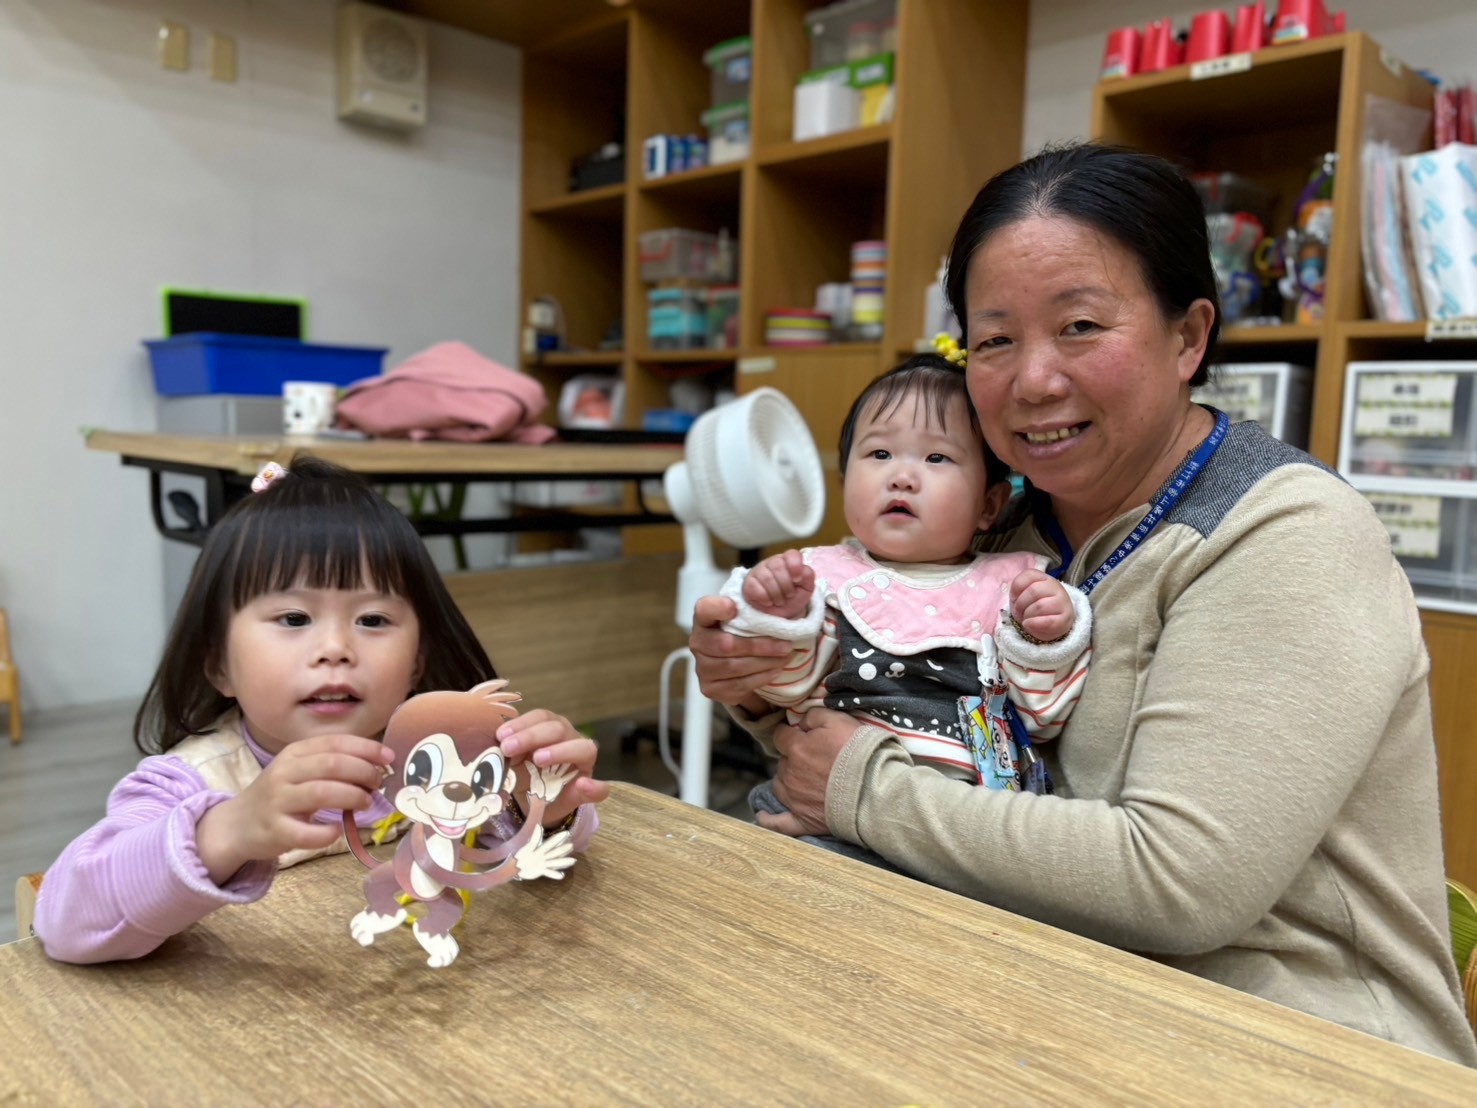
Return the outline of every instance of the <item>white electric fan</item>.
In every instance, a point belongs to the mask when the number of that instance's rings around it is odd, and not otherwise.
[[[696,600],[718,592],[730,573],[713,562],[709,532],[733,548],[748,549],[809,537],[820,526],[825,504],[824,478],[817,448],[802,415],[784,395],[772,388],[762,388],[703,414],[691,427],[685,441],[685,460],[668,467],[663,478],[664,494],[684,533],[684,562],[679,572],[675,618],[679,626],[690,633]],[[667,657],[661,669],[659,740],[664,760],[679,779],[681,800],[700,807],[707,807],[713,705],[701,692],[689,649],[681,648]],[[668,748],[667,727],[671,667],[680,659],[688,662],[684,698],[681,767],[674,764]]]

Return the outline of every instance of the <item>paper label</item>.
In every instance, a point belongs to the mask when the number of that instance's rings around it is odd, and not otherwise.
[[[1453,319],[1434,320],[1428,321],[1425,337],[1427,341],[1477,338],[1477,318],[1451,318]]]
[[[1403,72],[1403,63],[1387,49],[1382,47],[1379,53],[1381,64],[1397,79],[1401,77]]]
[[[741,375],[769,373],[774,372],[776,368],[775,358],[771,357],[745,357],[738,360],[736,366],[737,373]]]
[[[1380,518],[1389,534],[1393,551],[1399,558],[1434,559],[1439,555],[1442,498],[1433,496],[1420,496],[1377,493],[1365,493],[1366,497]]]
[[[1225,411],[1231,422],[1257,421],[1263,418],[1265,395],[1265,379],[1259,374],[1232,375],[1226,372],[1215,386],[1197,391],[1197,398]]]
[[[1443,438],[1452,436],[1455,414],[1454,402],[1458,379],[1456,374],[1367,374],[1358,378],[1354,433],[1356,437],[1406,437]]]
[[[1193,81],[1217,77],[1249,70],[1252,65],[1252,55],[1248,52],[1227,55],[1191,64],[1189,79]]]

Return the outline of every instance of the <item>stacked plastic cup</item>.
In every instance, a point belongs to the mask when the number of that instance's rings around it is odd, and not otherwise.
[[[851,256],[852,308],[853,337],[864,341],[880,339],[882,329],[887,250],[885,242],[880,240],[864,240],[853,243]]]

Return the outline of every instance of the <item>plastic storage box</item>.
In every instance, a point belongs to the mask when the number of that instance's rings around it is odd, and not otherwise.
[[[710,105],[715,107],[748,101],[751,75],[751,38],[744,36],[721,42],[704,53],[703,61],[710,68],[712,85]]]
[[[707,344],[706,301],[705,290],[694,288],[655,288],[648,291],[648,344],[652,350],[703,349]]]
[[[750,148],[749,103],[747,99],[712,108],[702,113],[701,120],[708,133],[707,152],[708,165],[720,165],[744,159],[748,156]]]
[[[716,286],[706,289],[706,320],[707,346],[716,349],[731,349],[738,346],[737,332],[739,301],[739,286]]]
[[[1308,445],[1313,373],[1310,368],[1286,363],[1224,364],[1212,370],[1211,383],[1194,391],[1194,399],[1225,411],[1232,422],[1255,421],[1274,437],[1303,449]]]
[[[1353,362],[1347,368],[1339,469],[1346,474],[1470,482],[1477,478],[1477,361],[1418,361],[1414,362]]]
[[[724,249],[719,235],[679,228],[668,228],[641,233],[639,239],[640,279],[649,282],[685,279],[706,282],[730,283],[734,279],[732,251]]]
[[[1422,606],[1477,613],[1477,500],[1464,497],[1447,497],[1426,493],[1363,492],[1389,532],[1393,552],[1404,569]]]
[[[837,3],[810,11],[804,16],[809,33],[811,48],[810,69],[818,69],[844,64],[896,49],[896,0],[843,0]]]
[[[1245,212],[1257,217],[1268,232],[1276,197],[1271,191],[1251,180],[1235,173],[1198,172],[1191,175],[1191,180],[1208,214]]]
[[[331,345],[294,340],[207,332],[198,332],[143,342],[149,351],[157,394],[168,396],[219,394],[279,396],[286,381],[309,381],[346,385],[380,373],[387,348]]]

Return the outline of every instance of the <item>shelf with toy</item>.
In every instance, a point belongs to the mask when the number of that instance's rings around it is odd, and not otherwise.
[[[1157,116],[1180,118],[1192,113],[1213,126],[1218,122],[1259,116],[1284,123],[1321,118],[1335,110],[1342,57],[1351,34],[1336,34],[1284,45],[1268,46],[1249,54],[1246,68],[1201,78],[1194,66],[1183,64],[1150,73],[1123,78],[1109,78],[1100,82],[1096,92],[1116,110],[1142,118]]]
[[[576,163],[611,144],[626,146],[626,108],[630,18],[623,12],[584,28],[576,28],[552,40],[524,50],[522,187],[524,200],[530,211],[568,196],[573,203],[580,193],[570,191]],[[625,149],[625,180],[631,180],[633,159]],[[615,186],[608,184],[588,192],[600,192]]]

